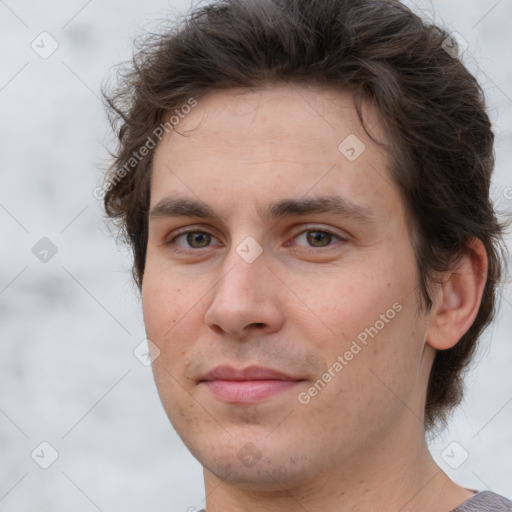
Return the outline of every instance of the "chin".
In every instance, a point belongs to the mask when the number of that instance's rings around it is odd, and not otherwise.
[[[192,454],[207,471],[223,482],[231,484],[241,489],[263,492],[281,492],[284,487],[288,489],[301,486],[311,480],[312,475],[317,474],[321,471],[321,460],[318,468],[314,469],[311,459],[304,451],[304,447],[299,445],[294,448],[282,439],[276,439],[274,443],[265,442],[263,435],[253,436],[244,435],[244,441],[239,441],[242,436],[228,436],[221,440],[217,437],[212,437],[212,443],[203,437],[200,443],[194,442],[186,442],[187,447]]]

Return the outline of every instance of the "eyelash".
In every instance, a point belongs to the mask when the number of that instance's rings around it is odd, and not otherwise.
[[[214,235],[205,230],[190,229],[185,231],[179,232],[171,239],[167,242],[165,242],[165,245],[170,247],[174,252],[192,251],[197,252],[203,249],[207,249],[211,247],[210,245],[203,248],[196,248],[184,247],[176,244],[176,240],[181,237],[191,234],[203,234],[210,235],[212,238],[217,239]],[[323,228],[310,227],[310,228],[302,230],[292,237],[292,240],[296,239],[301,235],[314,232],[319,233],[327,234],[335,238],[339,242],[347,242],[349,238],[345,238],[338,234],[337,234],[330,230]],[[310,247],[300,246],[303,250],[317,252],[328,250],[335,244],[331,243],[324,247],[320,247],[308,246]],[[285,245],[290,245],[287,241]]]

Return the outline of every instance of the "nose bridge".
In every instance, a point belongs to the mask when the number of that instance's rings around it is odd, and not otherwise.
[[[238,244],[232,247],[229,254],[226,258],[224,267],[225,269],[224,276],[216,289],[216,295],[223,295],[237,297],[241,304],[246,303],[252,303],[258,300],[261,286],[270,292],[268,280],[272,275],[266,266],[267,262],[267,258],[258,242],[253,237],[247,237]]]
[[[268,260],[260,245],[255,245],[255,240],[246,239],[237,245],[232,247],[224,262],[223,269],[223,276],[212,292],[212,299],[205,316],[206,323],[216,332],[222,331],[241,336],[247,327],[256,325],[272,331],[277,329],[282,325],[283,317],[274,274],[267,268]]]

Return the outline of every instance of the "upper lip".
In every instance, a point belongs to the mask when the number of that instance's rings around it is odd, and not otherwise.
[[[269,368],[258,366],[251,366],[244,368],[236,368],[229,366],[219,366],[204,374],[198,381],[211,381],[218,380],[239,381],[262,380],[277,380],[298,381],[303,379],[289,375],[283,372]]]

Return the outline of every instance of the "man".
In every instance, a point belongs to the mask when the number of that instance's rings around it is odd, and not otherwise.
[[[108,216],[119,220],[134,253],[134,276],[142,294],[144,316],[156,384],[168,418],[188,448],[204,467],[207,512],[298,511],[429,511],[512,510],[512,502],[493,493],[467,489],[450,480],[429,455],[424,432],[442,425],[462,396],[460,374],[469,362],[480,333],[491,319],[502,264],[499,251],[502,228],[489,201],[493,136],[478,83],[452,52],[456,42],[438,27],[428,26],[396,0],[223,0],[197,10],[180,26],[148,41],[119,91],[108,100],[119,129],[119,151],[107,177],[105,203]]]

